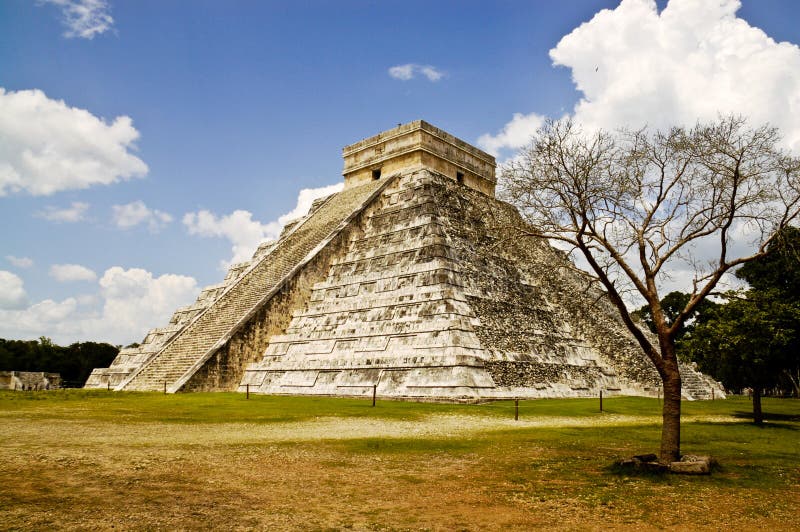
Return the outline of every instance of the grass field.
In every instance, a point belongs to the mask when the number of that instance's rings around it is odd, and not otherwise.
[[[380,401],[374,409],[366,400],[254,396],[248,400],[241,394],[186,394],[172,395],[73,390],[46,392],[0,392],[0,529],[249,529],[356,530],[599,529],[796,530],[800,527],[800,400],[764,399],[767,423],[762,429],[749,424],[750,401],[744,397],[712,402],[684,403],[683,452],[715,455],[722,467],[709,477],[617,475],[609,466],[618,458],[658,450],[660,402],[642,398],[607,398],[600,414],[597,400],[544,400],[520,402],[520,421],[514,421],[514,403],[505,402],[482,405],[450,405]]]

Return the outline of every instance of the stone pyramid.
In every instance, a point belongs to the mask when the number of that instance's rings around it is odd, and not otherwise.
[[[109,368],[95,369],[86,387],[112,387],[117,390],[248,390],[252,393],[363,396],[375,392],[381,397],[459,401],[517,397],[576,397],[606,394],[658,395],[659,378],[600,290],[560,252],[545,241],[518,237],[525,223],[513,207],[494,198],[495,158],[425,122],[416,120],[344,148],[344,190],[315,202],[307,216],[287,226],[278,241],[263,243],[250,262],[233,266],[223,284],[205,288],[194,305],[177,310],[168,327],[151,331],[139,347],[123,349]],[[688,366],[682,368],[685,398],[693,400],[723,395],[719,385]]]

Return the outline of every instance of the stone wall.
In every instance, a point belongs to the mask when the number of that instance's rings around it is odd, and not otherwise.
[[[588,277],[577,269],[565,255],[543,240],[530,236],[527,226],[513,207],[445,180],[438,180],[436,188],[440,217],[467,288],[468,299],[479,321],[475,331],[483,346],[491,355],[487,368],[498,387],[535,389],[539,392],[525,392],[544,396],[595,395],[600,388],[639,394],[657,394],[658,376],[651,362],[647,360],[602,293],[589,283]]]
[[[10,371],[0,371],[0,390],[45,390],[58,389],[61,385],[61,379],[60,374],[56,373],[38,372]]]

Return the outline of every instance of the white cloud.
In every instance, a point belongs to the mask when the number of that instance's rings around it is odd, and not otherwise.
[[[232,243],[232,256],[230,261],[222,261],[221,269],[226,269],[230,264],[249,260],[260,243],[266,239],[275,238],[280,231],[280,224],[273,222],[264,224],[252,219],[252,213],[244,210],[237,210],[228,215],[218,217],[213,213],[207,210],[202,210],[195,213],[188,213],[184,215],[182,222],[187,227],[189,234],[207,237],[221,237],[226,238]]]
[[[97,277],[96,273],[90,269],[81,265],[73,264],[57,264],[50,267],[49,274],[51,277],[60,282],[83,281],[95,281]]]
[[[430,81],[435,82],[441,79],[444,75],[444,73],[440,71],[435,67],[428,65],[419,67],[419,71]]]
[[[301,189],[298,195],[296,206],[292,211],[279,217],[278,222],[282,227],[288,222],[306,215],[310,209],[313,203],[317,199],[322,198],[341,191],[343,187],[343,182],[318,188],[305,189]]]
[[[33,266],[34,262],[31,258],[27,257],[18,257],[11,255],[6,255],[6,259],[14,266],[20,268],[29,268]]]
[[[674,125],[693,125],[698,121],[714,120],[721,114],[741,114],[748,117],[753,125],[768,123],[779,128],[788,147],[800,153],[800,122],[796,118],[800,112],[800,46],[787,42],[777,43],[761,30],[736,15],[741,3],[737,0],[719,0],[707,2],[692,0],[671,0],[659,14],[655,0],[623,0],[615,10],[605,9],[561,39],[550,55],[555,65],[570,68],[574,84],[583,96],[573,111],[573,118],[588,128],[614,129],[621,126],[662,128]]]
[[[494,156],[500,155],[501,150],[518,150],[529,143],[533,135],[544,123],[545,117],[536,113],[532,113],[525,115],[519,113],[515,113],[511,121],[507,123],[499,133],[495,135],[485,134],[480,136],[478,140],[478,146]]]
[[[412,79],[414,76],[415,64],[406,64],[404,65],[399,65],[391,67],[388,70],[390,76],[396,79],[406,81]]]
[[[176,308],[191,303],[199,292],[195,278],[181,275],[167,274],[156,277],[146,270],[133,268],[126,270],[120,267],[113,267],[107,270],[99,282],[104,303],[101,318],[86,325],[99,337],[112,338],[121,343],[128,343],[141,340],[149,328],[166,326]]]
[[[646,123],[659,128],[672,125],[692,125],[698,120],[713,120],[720,114],[736,113],[748,116],[754,124],[768,122],[782,130],[788,145],[800,151],[800,123],[795,118],[800,111],[800,47],[787,42],[777,43],[762,31],[735,15],[740,6],[739,0],[720,0],[713,2],[699,2],[692,0],[672,0],[659,15],[654,0],[625,0],[614,10],[604,10],[562,39],[550,53],[555,65],[570,67],[575,85],[584,96],[573,111],[577,120],[589,126],[609,128],[626,125],[639,126]]]
[[[291,220],[305,215],[315,199],[326,196],[342,190],[342,183],[313,189],[303,189],[299,192],[296,206],[293,210],[273,221],[262,223],[252,219],[252,213],[244,210],[237,210],[230,214],[222,216],[218,216],[208,210],[204,210],[185,214],[181,222],[187,227],[189,234],[207,237],[221,237],[226,238],[232,243],[232,256],[230,260],[221,262],[221,268],[226,269],[230,264],[250,260],[259,244],[266,240],[278,238],[284,225]]]
[[[94,339],[89,337],[73,336],[69,333],[76,333],[79,329],[79,323],[73,320],[79,302],[74,298],[68,298],[59,302],[48,299],[39,302],[21,310],[0,310],[0,337],[19,339],[33,339],[42,336],[47,336],[57,342],[70,343],[74,341]]]
[[[388,72],[391,77],[399,80],[406,81],[413,79],[419,74],[425,77],[432,82],[436,82],[443,78],[445,74],[444,72],[431,65],[422,65],[410,63],[409,64],[397,65],[389,68]]]
[[[120,267],[111,267],[99,278],[99,295],[85,294],[58,301],[47,299],[18,310],[0,310],[0,337],[13,338],[35,338],[47,336],[62,344],[85,340],[106,341],[115,344],[127,344],[134,341],[141,341],[149,329],[166,325],[176,308],[190,303],[196,298],[198,291],[197,282],[191,277],[168,274],[155,277],[151,273],[141,269],[124,269]]]
[[[112,205],[113,217],[113,221],[117,227],[124,229],[130,228],[140,224],[146,224],[151,232],[157,232],[173,220],[173,217],[167,213],[157,210],[148,208],[141,200],[122,205]]]
[[[777,43],[761,30],[736,17],[740,4],[738,0],[729,0],[707,3],[672,0],[659,16],[653,4],[642,0],[627,0],[616,10],[594,20],[565,37],[551,53],[555,62],[570,67],[577,85],[585,97],[576,107],[576,117],[581,121],[606,127],[632,122],[647,122],[659,128],[674,123],[691,125],[697,120],[715,119],[719,113],[739,113],[748,116],[754,124],[767,122],[781,129],[789,146],[800,151],[800,124],[795,118],[800,110],[800,47],[788,42]],[[610,72],[609,79],[593,84],[585,64],[577,57],[592,47],[600,69],[607,68]],[[620,38],[604,45],[598,42],[600,34],[616,29]],[[621,47],[631,48],[635,53],[626,55]]]
[[[85,215],[89,208],[89,204],[82,202],[72,202],[69,208],[59,208],[52,206],[46,206],[43,210],[36,213],[36,216],[50,221],[71,223],[80,221],[85,219]]]
[[[27,296],[22,279],[16,275],[8,271],[0,270],[0,309],[15,309],[24,307],[27,302]]]
[[[145,175],[149,169],[143,161],[131,153],[139,136],[129,117],[119,116],[109,123],[85,110],[67,106],[64,101],[50,99],[40,90],[7,91],[0,87],[0,197],[15,192],[27,192],[33,195],[46,195],[68,189],[83,189],[93,185],[114,183],[118,181]]]
[[[114,21],[109,12],[109,6],[106,0],[42,0],[43,2],[53,4],[61,8],[62,16],[62,23],[66,26],[65,37],[70,38],[76,37],[90,39],[111,29]]]

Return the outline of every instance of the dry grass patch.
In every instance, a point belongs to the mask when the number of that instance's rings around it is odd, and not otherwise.
[[[315,404],[286,398],[256,398],[248,402],[235,395],[161,396],[143,394],[23,399],[0,394],[0,519],[9,527],[23,529],[157,529],[452,530],[557,528],[561,529],[766,528],[792,530],[798,521],[800,437],[800,405],[795,401],[773,404],[785,418],[764,429],[754,428],[736,416],[746,404],[736,401],[687,406],[686,451],[708,451],[720,457],[724,469],[711,477],[624,477],[611,473],[606,466],[618,457],[656,447],[659,432],[652,415],[657,401],[620,399],[607,402],[609,414],[593,413],[588,402],[525,402],[521,421],[515,423],[503,405],[490,406],[382,404],[371,410],[367,402],[327,399]],[[225,413],[225,421],[207,408],[216,401]]]

